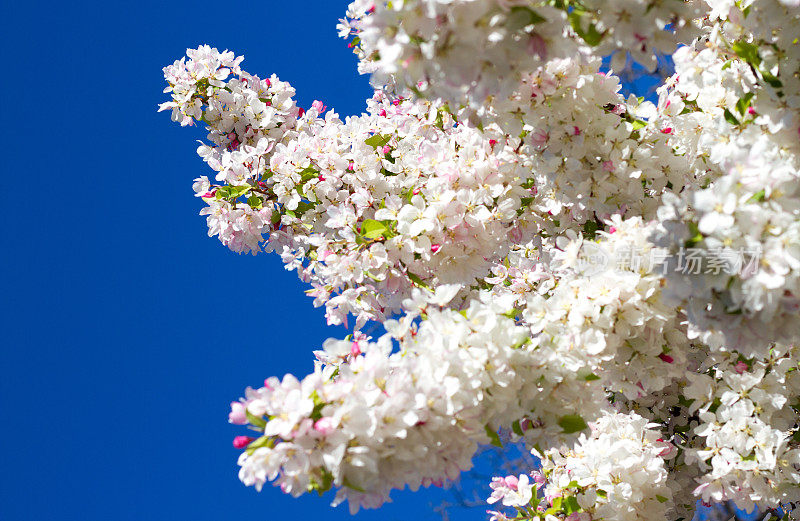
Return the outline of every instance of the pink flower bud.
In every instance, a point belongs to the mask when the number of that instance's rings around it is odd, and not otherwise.
[[[333,418],[328,417],[324,417],[317,420],[314,424],[314,429],[323,436],[327,436],[335,431],[335,427]]]
[[[518,484],[518,479],[517,477],[513,475],[509,475],[504,479],[506,486],[513,490],[517,490]]]
[[[434,253],[438,252],[440,250],[441,246],[440,244],[433,244],[431,247],[431,251]]]
[[[735,369],[738,374],[742,374],[747,371],[749,370],[749,368],[748,364],[742,361],[740,361],[735,365]]]
[[[757,114],[753,107],[748,107],[748,114],[753,115]]]
[[[382,149],[382,153],[385,155],[388,155],[391,151],[391,147],[388,145],[384,145]]]
[[[662,361],[663,361],[670,364],[674,362],[674,358],[669,355],[665,353],[663,353],[658,356]]]
[[[312,108],[316,110],[319,113],[323,113],[326,109],[327,108],[323,103],[322,101],[316,100],[312,103]]]
[[[616,227],[612,226],[611,226],[609,230],[609,233],[614,234],[612,233],[616,233],[617,229]]]
[[[237,425],[244,425],[248,423],[245,404],[241,402],[231,402],[230,406],[231,410],[229,414],[229,423]]]
[[[673,133],[673,129],[671,127],[667,127],[663,129],[660,132],[664,134],[671,134]]]
[[[248,436],[236,436],[233,441],[234,448],[238,449],[242,449],[248,446],[255,439]]]
[[[383,109],[379,112],[379,116],[384,117],[388,116],[387,115],[387,113],[385,109]]]
[[[305,114],[305,110],[301,107],[298,107],[298,116],[296,117],[301,118]]]
[[[613,172],[614,170],[614,165],[612,161],[604,161],[602,167],[603,165],[603,170],[607,171],[608,172]]]
[[[351,345],[351,355],[355,357],[356,356],[360,355],[362,351],[361,351],[359,343],[357,341],[353,341]]]

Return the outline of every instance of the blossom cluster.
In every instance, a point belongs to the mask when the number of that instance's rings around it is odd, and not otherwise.
[[[715,364],[701,372],[686,375],[691,383],[684,391],[685,399],[691,403],[690,410],[698,415],[698,425],[693,429],[697,437],[687,451],[687,457],[697,462],[704,472],[694,492],[707,503],[731,498],[748,511],[758,504],[779,504],[800,501],[800,450],[796,443],[797,398],[800,394],[800,375],[797,370],[797,347],[775,345],[765,359],[746,358],[736,353],[715,353],[707,363]]]
[[[671,505],[672,494],[665,460],[675,455],[676,447],[660,438],[658,426],[635,414],[607,413],[591,424],[591,434],[582,434],[573,448],[553,448],[540,455],[543,469],[533,474],[536,491],[536,498],[526,476],[511,482],[516,486],[496,487],[489,502],[501,497],[505,506],[523,507],[521,519],[535,521],[550,521],[554,519],[566,519],[570,521],[588,521],[598,519],[613,521],[639,521],[664,519]]]
[[[654,67],[657,53],[672,53],[678,41],[691,40],[696,30],[689,22],[703,14],[705,5],[699,1],[606,0],[580,1],[498,0],[406,0],[394,2],[374,2],[370,0],[356,0],[350,4],[346,18],[340,21],[339,32],[342,37],[350,38],[361,60],[359,71],[372,74],[373,85],[380,86],[388,84],[401,89],[410,88],[427,97],[437,98],[478,108],[494,97],[504,97],[514,90],[523,75],[551,59],[579,55],[605,56],[613,53],[616,64],[624,65],[628,54],[646,65]]]
[[[264,434],[249,444],[239,461],[242,482],[260,487],[268,480],[276,480],[283,490],[296,495],[311,490],[324,491],[337,486],[337,502],[348,499],[351,508],[376,507],[388,500],[391,489],[414,488],[456,480],[461,471],[469,469],[478,444],[496,439],[498,427],[519,432],[536,430],[538,439],[565,440],[575,436],[574,422],[584,421],[569,412],[571,406],[586,410],[605,408],[598,382],[573,377],[574,394],[554,393],[547,395],[525,387],[527,381],[552,379],[558,360],[542,361],[529,341],[528,331],[506,316],[508,298],[472,302],[462,313],[444,307],[460,288],[445,285],[434,295],[418,294],[405,305],[426,315],[424,322],[387,321],[386,326],[391,333],[374,342],[359,334],[348,340],[326,342],[314,372],[301,381],[288,374],[282,381],[271,377],[261,389],[248,389],[243,401],[232,404],[232,421],[251,424]]]
[[[256,430],[258,437],[237,436],[241,480],[260,489],[270,481],[291,495],[331,490],[352,509],[380,507],[395,489],[446,485],[470,467],[479,445],[510,439],[536,451],[543,468],[528,473],[495,477],[486,487],[493,520],[641,521],[688,519],[696,502],[734,501],[739,507],[775,509],[800,499],[800,351],[800,2],[796,0],[427,0],[353,1],[339,26],[377,87],[361,115],[342,117],[319,101],[304,109],[296,104],[294,89],[274,75],[263,79],[244,71],[236,54],[203,45],[164,70],[170,100],[160,106],[182,125],[205,124],[209,136],[197,150],[214,174],[195,178],[194,193],[203,204],[209,232],[236,253],[275,252],[301,279],[330,324],[355,324],[350,337],[325,341],[310,376],[270,378],[231,405],[230,422]],[[655,103],[622,95],[619,72],[630,58],[650,68],[661,54],[670,54],[676,73],[663,80]],[[361,332],[368,320],[381,324],[386,333],[373,340]],[[680,269],[688,251],[700,269]],[[631,251],[654,261],[628,263]]]
[[[676,145],[696,160],[693,166],[706,169],[709,183],[696,186],[677,197],[666,193],[658,215],[663,224],[652,240],[673,252],[686,245],[705,250],[735,252],[743,249],[760,252],[758,269],[734,273],[671,274],[667,288],[674,301],[686,306],[693,332],[719,349],[737,349],[748,355],[766,356],[772,342],[792,343],[800,340],[797,316],[800,311],[800,221],[797,214],[800,203],[800,86],[796,72],[800,67],[800,50],[795,42],[800,26],[800,10],[790,3],[759,1],[742,10],[728,2],[715,2],[715,13],[729,17],[715,24],[702,50],[686,46],[675,54],[676,76],[662,91],[659,106],[661,123],[675,129]],[[775,27],[775,19],[783,21],[780,27]]]

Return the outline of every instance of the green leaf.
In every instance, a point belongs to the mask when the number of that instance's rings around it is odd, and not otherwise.
[[[586,221],[583,226],[583,230],[586,236],[590,239],[594,239],[598,230],[602,227],[596,221]]]
[[[413,273],[407,271],[407,275],[410,280],[416,285],[423,288],[430,289],[430,288],[427,283],[426,283],[417,275]]]
[[[607,496],[607,492],[601,489],[597,489],[596,492],[596,494],[600,497],[606,498]]]
[[[530,337],[526,336],[511,346],[512,349],[518,349],[528,344],[532,343],[532,341]]]
[[[582,417],[578,415],[565,415],[559,419],[558,425],[562,428],[564,434],[570,434],[582,431],[588,427],[588,425]]]
[[[384,146],[390,142],[392,135],[386,135],[376,134],[365,140],[365,144],[376,148]]]
[[[768,71],[760,70],[761,75],[765,82],[769,84],[772,88],[779,89],[783,87],[782,82],[775,76]]]
[[[547,22],[547,19],[543,17],[531,8],[523,6],[516,6],[511,8],[512,16],[517,17],[524,20],[522,27],[533,24],[539,24]]]
[[[600,380],[600,377],[593,373],[590,373],[584,377],[583,376],[583,380],[588,382],[591,381]]]
[[[523,436],[524,434],[523,429],[522,431],[521,425],[519,419],[512,424],[512,428],[513,432],[519,436]]]
[[[248,205],[252,208],[255,209],[261,209],[263,206],[263,200],[259,197],[255,195],[251,195],[247,200]]]
[[[639,119],[635,119],[632,123],[632,130],[635,131],[639,130],[643,128],[647,125],[647,122],[643,120]]]
[[[765,189],[762,189],[756,193],[748,199],[747,203],[758,202],[762,202],[766,200],[766,193]]]
[[[486,424],[485,429],[487,435],[490,439],[492,445],[502,448],[503,446],[501,441],[497,432],[496,432],[487,425]]]
[[[275,441],[274,437],[270,436],[262,436],[249,444],[246,449],[247,454],[252,454],[255,450],[259,448],[266,447],[270,448],[274,447]]]
[[[562,506],[565,511],[568,515],[581,510],[576,498],[574,496],[570,496],[565,498]]]
[[[229,197],[234,198],[238,198],[243,195],[249,192],[253,188],[249,185],[240,185],[236,186],[228,186]]]
[[[322,418],[322,409],[327,405],[318,394],[317,390],[315,390],[311,393],[310,397],[313,401],[314,407],[309,417],[314,421],[316,421]]]
[[[759,49],[758,45],[752,43],[741,41],[737,41],[732,44],[732,49],[735,54],[750,64],[757,67],[761,63],[761,59],[759,55]]]
[[[437,110],[437,118],[436,116],[435,126],[442,130],[444,129],[444,124],[443,115],[440,109],[438,112]]]
[[[258,428],[263,429],[267,426],[267,422],[264,418],[255,416],[248,410],[246,410],[246,416],[250,424]]]
[[[668,498],[665,497],[660,495],[656,495],[656,499],[661,503],[664,503],[668,501]]]
[[[724,117],[727,122],[735,126],[741,125],[738,119],[726,108],[724,111]]]
[[[377,276],[368,271],[363,272],[371,279],[376,282],[381,282],[386,279],[385,278],[383,279],[378,278]]]
[[[699,230],[697,223],[691,222],[687,224],[691,238],[687,240],[684,246],[687,248],[695,247],[693,246],[700,242],[705,238]]]
[[[570,24],[575,32],[580,37],[590,46],[595,47],[601,42],[604,35],[598,31],[592,20],[589,20],[587,30],[583,29],[583,19],[587,12],[574,9],[568,16]]]
[[[747,111],[751,104],[751,102],[754,96],[754,92],[751,92],[746,94],[736,102],[738,103],[736,105],[737,110],[741,115],[745,115]]]
[[[317,168],[313,166],[309,166],[300,172],[301,178],[300,183],[302,184],[313,178],[318,177],[320,172]]]
[[[317,203],[313,203],[304,201],[298,201],[296,210],[287,210],[283,213],[292,217],[298,218],[302,217],[304,213],[315,207]]]
[[[368,239],[377,239],[384,236],[389,227],[383,222],[372,219],[365,219],[361,226],[361,235]]]

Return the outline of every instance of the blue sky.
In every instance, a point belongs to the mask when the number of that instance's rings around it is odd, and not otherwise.
[[[179,127],[156,107],[165,98],[161,68],[184,54],[186,48],[206,43],[245,55],[245,69],[264,76],[274,72],[297,88],[300,104],[307,107],[317,98],[344,114],[360,112],[370,91],[366,78],[357,76],[354,55],[336,35],[336,20],[343,15],[347,2],[316,1],[300,2],[155,2],[11,3],[5,7],[1,37],[9,73],[2,86],[5,189],[4,241],[0,254],[4,285],[0,305],[0,409],[2,413],[0,469],[0,517],[3,521],[42,520],[123,520],[318,519],[351,519],[344,506],[331,511],[328,498],[291,498],[268,486],[261,495],[239,483],[231,439],[242,432],[227,424],[228,403],[240,396],[246,385],[259,385],[267,375],[307,374],[313,365],[311,351],[336,332],[325,327],[322,310],[314,309],[294,273],[285,272],[277,256],[239,257],[209,238],[190,186],[193,178],[208,171],[194,152],[203,133]],[[441,495],[402,493],[385,509],[357,515],[356,520],[441,519],[427,507]]]

